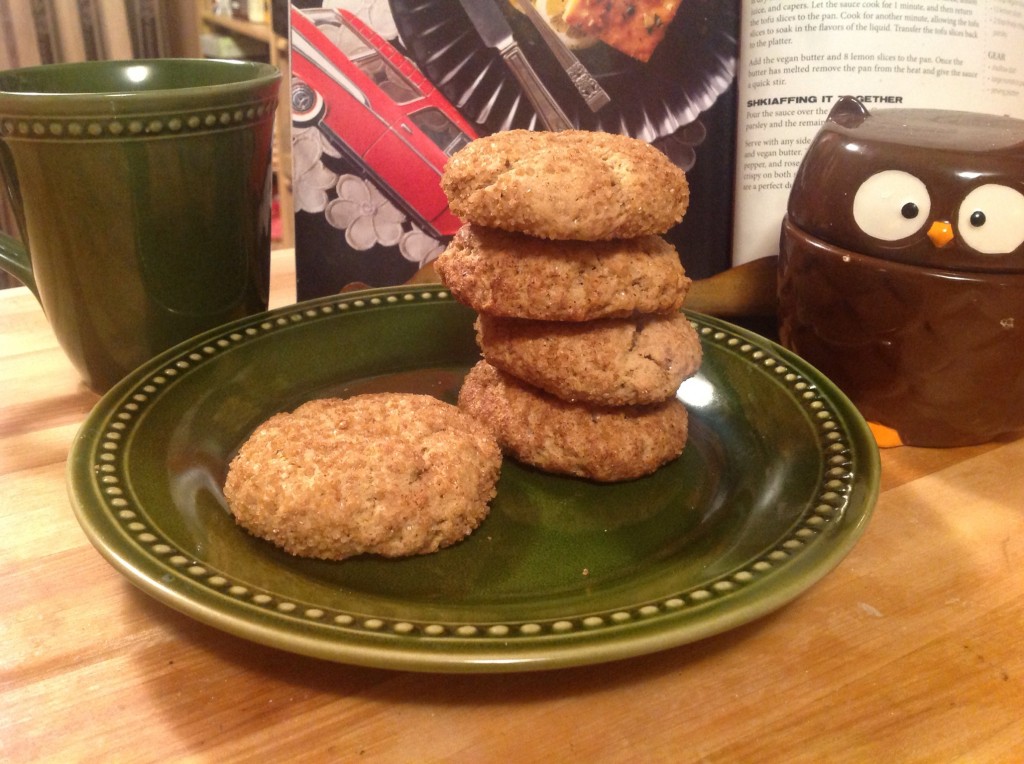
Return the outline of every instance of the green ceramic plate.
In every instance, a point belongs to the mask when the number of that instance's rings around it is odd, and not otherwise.
[[[499,672],[589,664],[660,650],[713,635],[766,614],[796,597],[837,565],[862,534],[878,493],[878,452],[863,419],[837,389],[806,363],[765,339],[715,319],[691,314],[706,349],[702,371],[678,393],[691,409],[691,441],[681,458],[644,479],[610,486],[547,475],[506,460],[490,516],[467,541],[436,554],[397,561],[366,557],[328,563],[291,557],[238,528],[225,508],[221,488],[229,458],[254,427],[269,416],[314,397],[381,391],[424,392],[454,402],[463,374],[477,359],[471,313],[438,286],[372,290],[310,301],[240,321],[199,336],[145,365],[104,396],[82,426],[69,459],[70,491],[79,520],[94,546],[128,579],[159,600],[203,622],[256,642],[330,660],[388,668],[456,672]]]

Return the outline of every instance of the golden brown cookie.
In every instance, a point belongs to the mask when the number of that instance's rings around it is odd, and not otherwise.
[[[685,446],[688,433],[688,413],[678,398],[650,406],[596,407],[569,403],[530,386],[482,361],[469,372],[460,391],[459,407],[490,427],[502,448],[514,458],[545,471],[582,477],[602,482],[624,481],[646,475],[680,455]]]
[[[643,141],[615,134],[574,130],[552,132],[544,131],[511,130],[495,133],[469,143],[447,161],[441,184],[454,214],[470,222],[550,239],[600,240],[662,234],[683,218],[690,198],[685,173],[654,147]]]
[[[435,271],[457,299],[478,312],[501,316],[556,321],[581,321],[606,317],[625,317],[638,313],[676,312],[681,306],[690,284],[674,246],[657,236],[601,242],[551,241],[479,226],[464,225],[435,263]]]
[[[364,553],[395,557],[433,552],[461,540],[477,527],[489,511],[488,502],[494,497],[501,464],[500,448],[485,428],[454,406],[427,395],[381,393],[310,401],[291,412],[273,415],[250,435],[230,464],[223,494],[239,525],[295,555],[338,560]]]
[[[646,404],[660,402],[674,396],[682,381],[697,371],[703,358],[698,334],[683,313],[652,314],[626,319],[606,319],[584,322],[557,322],[502,318],[480,314],[476,322],[477,342],[486,360],[499,369],[566,401],[611,406]]]

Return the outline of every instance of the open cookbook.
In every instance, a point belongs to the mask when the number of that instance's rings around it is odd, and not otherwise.
[[[303,299],[358,286],[383,286],[423,278],[460,223],[449,211],[438,181],[446,158],[474,138],[507,129],[552,130],[574,128],[622,133],[653,143],[688,173],[692,202],[684,220],[668,234],[691,278],[704,279],[738,265],[775,255],[790,184],[809,143],[840,96],[858,96],[870,110],[894,107],[949,109],[1024,116],[1024,0],[808,0],[804,2],[685,0],[537,0],[530,6],[508,0],[293,0],[290,28],[296,249],[299,298]]]

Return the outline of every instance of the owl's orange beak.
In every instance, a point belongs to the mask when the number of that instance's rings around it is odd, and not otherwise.
[[[947,245],[954,237],[951,224],[946,221],[934,221],[927,234],[937,248],[941,248]]]

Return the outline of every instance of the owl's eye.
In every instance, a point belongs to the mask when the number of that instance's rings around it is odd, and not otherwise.
[[[1005,254],[1013,251],[1024,243],[1024,194],[1007,186],[995,184],[987,184],[974,189],[965,198],[961,204],[958,217],[958,232],[966,244],[982,254]]]
[[[857,190],[853,203],[853,215],[858,226],[868,235],[887,241],[894,241],[908,237],[921,229],[928,221],[931,205],[929,194],[923,182],[909,173],[895,170],[887,170],[875,174],[866,179]]]

